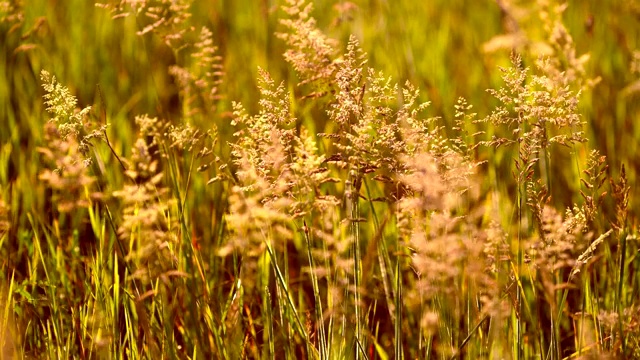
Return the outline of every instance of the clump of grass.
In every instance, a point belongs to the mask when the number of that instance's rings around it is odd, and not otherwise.
[[[142,262],[132,275],[136,277],[142,277],[148,280],[157,278],[162,273],[175,269],[177,260],[174,254],[178,236],[174,200],[168,198],[168,189],[161,184],[163,174],[159,172],[149,153],[149,147],[142,139],[138,139],[131,158],[131,177],[139,181],[113,193],[114,197],[122,200],[122,222],[118,230],[119,236],[128,246],[127,258]]]
[[[637,232],[630,214],[631,187],[624,166],[616,178],[601,152],[587,149],[588,135],[580,109],[581,94],[597,84],[589,75],[588,55],[579,55],[561,16],[566,8],[541,2],[520,13],[512,3],[501,4],[511,34],[489,42],[485,50],[513,47],[510,66],[501,69],[502,85],[488,91],[491,110],[478,110],[459,97],[451,119],[433,116],[420,88],[408,82],[398,84],[375,68],[356,35],[341,44],[321,31],[310,2],[288,0],[277,36],[285,46],[284,59],[298,79],[280,81],[272,67],[258,70],[258,96],[253,103],[225,102],[219,91],[233,78],[222,73],[224,47],[215,47],[213,27],[196,25],[190,2],[123,2],[99,5],[117,19],[133,16],[139,23],[134,35],[160,39],[173,53],[176,63],[164,69],[176,82],[178,103],[172,116],[160,103],[155,114],[131,116],[135,133],[130,144],[107,138],[107,115],[86,107],[49,73],[41,72],[46,110],[52,113],[39,148],[36,190],[47,196],[42,208],[24,209],[7,195],[25,191],[27,174],[0,195],[0,246],[19,236],[19,250],[2,289],[9,288],[1,324],[8,327],[10,306],[18,321],[10,336],[0,331],[0,341],[18,343],[25,356],[43,353],[45,357],[296,358],[560,358],[589,356],[638,357],[637,280]],[[523,14],[540,18],[540,24],[517,28]]]

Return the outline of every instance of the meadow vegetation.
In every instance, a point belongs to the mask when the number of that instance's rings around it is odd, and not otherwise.
[[[0,1],[0,239],[0,358],[113,359],[307,358],[312,359],[555,359],[640,358],[640,252],[636,179],[640,168],[640,6],[632,0],[567,2],[550,0],[444,1],[168,1]]]

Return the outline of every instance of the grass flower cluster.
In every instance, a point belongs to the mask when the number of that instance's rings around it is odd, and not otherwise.
[[[103,17],[102,26],[123,32],[116,53],[143,44],[133,52],[149,79],[128,76],[127,63],[114,64],[105,70],[120,83],[115,87],[60,83],[67,69],[55,67],[54,48],[37,41],[57,26],[44,16],[29,30],[29,10],[19,2],[0,2],[0,32],[14,52],[2,58],[5,70],[29,60],[20,71],[43,99],[11,97],[2,110],[10,126],[2,125],[0,208],[0,358],[141,358],[478,359],[640,358],[640,264],[634,179],[640,159],[623,164],[609,160],[612,145],[599,147],[584,98],[600,86],[612,86],[606,74],[592,75],[592,57],[580,52],[563,19],[568,5],[552,1],[496,2],[504,31],[476,47],[488,57],[505,60],[484,69],[496,77],[489,89],[472,98],[450,93],[452,108],[439,112],[443,102],[430,84],[394,80],[376,67],[380,55],[356,32],[334,40],[336,29],[353,20],[361,5],[342,1],[332,9],[340,15],[332,21],[315,16],[312,1],[287,0],[278,6],[262,3],[261,13],[270,31],[267,49],[277,49],[282,57],[254,69],[256,90],[238,99],[233,47],[221,42],[237,32],[219,19],[235,5],[212,5],[202,12],[198,2],[151,0],[104,2],[85,11]],[[619,90],[622,100],[637,96],[638,50],[630,52],[629,83]],[[23,80],[15,75],[0,88],[18,89]],[[136,93],[135,81],[152,84]]]

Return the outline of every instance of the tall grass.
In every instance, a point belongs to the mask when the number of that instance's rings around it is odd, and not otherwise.
[[[473,16],[476,5],[461,1],[412,4],[318,2],[319,12],[306,0],[262,1],[250,17],[236,8],[241,2],[209,4],[185,1],[111,2],[90,6],[78,0],[63,5],[34,0],[28,5],[0,1],[3,73],[0,136],[0,249],[4,276],[0,282],[0,353],[2,358],[311,358],[315,359],[462,358],[640,358],[639,249],[634,196],[637,158],[618,143],[636,141],[638,57],[638,34],[628,17],[639,10],[632,1],[609,4],[499,1]],[[609,105],[598,100],[602,88],[618,95]],[[619,20],[613,29],[606,27],[600,13]],[[615,114],[614,125],[605,131],[606,113]],[[608,42],[617,30],[618,42]]]

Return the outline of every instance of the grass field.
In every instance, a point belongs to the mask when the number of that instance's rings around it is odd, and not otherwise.
[[[29,0],[0,3],[0,359],[270,358],[349,359],[640,359],[640,244],[638,239],[640,144],[640,6],[637,1],[469,0],[398,1],[378,0],[141,1]]]

